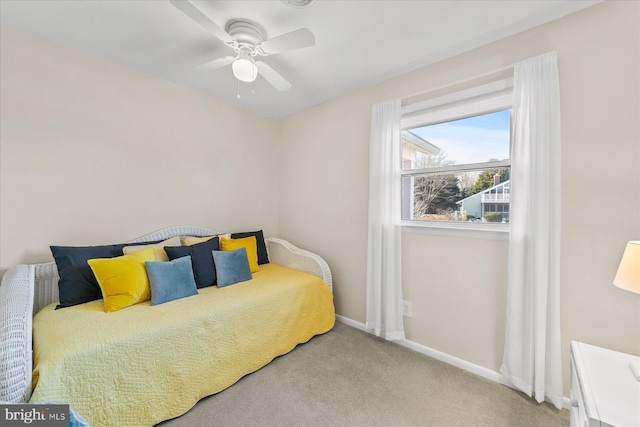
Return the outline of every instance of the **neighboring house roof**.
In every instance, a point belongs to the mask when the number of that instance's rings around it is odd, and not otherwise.
[[[481,196],[483,194],[487,193],[500,187],[504,187],[510,183],[510,179],[500,183],[489,188],[474,194],[466,198],[456,202],[456,204],[460,205],[466,201],[473,198]]]
[[[430,155],[435,155],[439,154],[441,149],[428,141],[422,138],[407,130],[401,131],[401,136],[404,142],[414,145],[416,150],[423,153]]]

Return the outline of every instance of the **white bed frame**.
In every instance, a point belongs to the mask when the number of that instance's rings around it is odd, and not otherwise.
[[[45,306],[59,300],[58,287],[58,273],[55,262],[26,265],[17,265],[6,272],[0,286],[0,401],[20,403],[28,401],[31,395],[32,354],[32,317]],[[320,278],[332,289],[332,277],[328,265],[320,256],[299,248],[284,240],[276,238],[267,238],[265,241],[270,262],[315,275]],[[187,236],[204,237],[223,233],[206,228],[194,226],[176,226],[159,230],[134,239],[127,243],[142,243],[167,239],[177,236],[183,237]]]

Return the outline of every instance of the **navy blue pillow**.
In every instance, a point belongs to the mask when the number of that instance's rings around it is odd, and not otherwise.
[[[117,244],[113,245],[79,247],[57,246],[51,246],[50,248],[57,266],[59,277],[58,288],[59,286],[59,303],[55,309],[68,307],[103,298],[101,290],[93,273],[86,260],[100,258],[111,258],[123,255],[122,248],[128,244]]]
[[[251,280],[252,276],[248,260],[246,248],[243,247],[238,249],[230,251],[212,251],[214,261],[217,274],[217,286],[220,288],[240,282]]]
[[[149,279],[151,295],[151,305],[156,305],[168,302],[174,300],[198,294],[192,268],[191,257],[187,256],[168,262],[145,262],[146,271]]]
[[[67,246],[49,246],[56,263],[59,277],[58,285],[59,291],[59,303],[55,309],[68,307],[103,298],[101,290],[93,273],[87,262],[89,259],[102,258],[111,258],[123,255],[123,247],[132,245],[130,243],[77,247]],[[161,242],[163,240],[155,240],[144,244],[152,244]]]
[[[256,237],[257,247],[258,265],[269,263],[268,255],[266,245],[264,238],[263,231],[259,229],[259,231],[250,232],[234,233],[230,234],[232,239],[239,238],[254,236]]]
[[[197,288],[202,288],[214,285],[216,284],[216,272],[212,255],[212,250],[219,250],[219,238],[215,237],[204,242],[189,246],[168,246],[164,248],[170,260],[172,260],[186,256],[191,256],[192,267]]]

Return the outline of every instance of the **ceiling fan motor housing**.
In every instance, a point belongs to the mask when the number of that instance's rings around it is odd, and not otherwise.
[[[233,47],[239,52],[241,48],[250,47],[255,56],[255,46],[263,42],[266,36],[264,30],[258,25],[252,22],[245,20],[238,20],[234,21],[230,21],[225,28],[228,33],[237,43],[237,48]]]

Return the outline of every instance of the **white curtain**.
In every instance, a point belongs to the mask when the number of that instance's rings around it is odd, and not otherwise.
[[[375,104],[372,109],[369,169],[369,210],[368,233],[367,282],[366,329],[377,336],[390,340],[401,340],[405,339],[402,315],[401,239],[401,231],[399,223],[401,210],[401,182],[400,178],[401,158],[400,133],[401,105],[399,98]]]
[[[514,76],[513,137],[512,156],[510,234],[506,333],[504,359],[500,372],[518,389],[540,402],[548,400],[561,409],[563,399],[559,293],[560,271],[561,178],[560,173],[560,115],[559,90],[556,51],[515,63]]]

